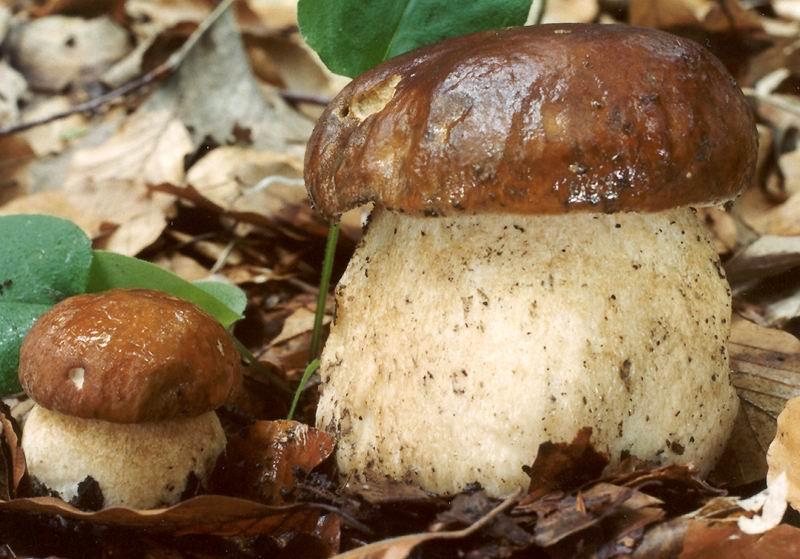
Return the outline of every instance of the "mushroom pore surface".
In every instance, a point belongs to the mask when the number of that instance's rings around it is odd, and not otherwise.
[[[615,463],[628,454],[659,462],[693,463],[705,474],[721,453],[739,404],[729,381],[727,344],[730,322],[730,291],[714,251],[693,211],[687,208],[648,214],[493,215],[423,218],[377,210],[337,289],[337,315],[321,360],[322,392],[316,422],[338,437],[337,463],[345,476],[402,478],[438,493],[454,493],[476,480],[495,496],[529,484],[522,467],[532,463],[542,442],[570,441],[584,425],[593,428],[592,442]]]
[[[25,422],[22,444],[30,474],[67,501],[76,496],[79,484],[89,475],[97,481],[104,495],[104,506],[123,506],[142,509],[175,504],[185,490],[188,477],[192,471],[203,486],[211,474],[218,456],[225,449],[226,439],[218,418],[213,411],[195,417],[134,424],[119,424],[99,420],[75,418],[36,405]]]

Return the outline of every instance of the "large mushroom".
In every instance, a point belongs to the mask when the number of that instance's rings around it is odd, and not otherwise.
[[[541,442],[571,440],[582,426],[592,427],[594,445],[616,462],[630,455],[659,462],[693,463],[703,474],[713,466],[729,434],[739,401],[730,383],[727,347],[731,309],[730,291],[718,259],[692,207],[721,204],[735,197],[753,178],[756,149],[755,121],[738,87],[717,59],[694,42],[657,31],[620,26],[547,25],[487,32],[449,40],[388,61],[351,82],[324,111],[306,152],[306,180],[313,206],[329,219],[368,200],[376,203],[366,233],[336,290],[337,311],[321,361],[321,398],[316,422],[338,437],[337,461],[343,474],[356,478],[385,476],[412,481],[433,492],[452,493],[477,480],[495,496],[529,483],[522,467],[531,463]]]
[[[76,296],[63,300],[38,319],[21,345],[19,377],[24,390],[36,403],[24,425],[22,444],[31,477],[68,502],[78,499],[81,484],[96,482],[102,495],[102,505],[150,508],[176,503],[187,490],[205,485],[220,453],[225,449],[226,438],[214,409],[222,405],[241,380],[238,354],[229,335],[217,321],[190,303],[159,292],[144,290],[114,290],[102,293]]]

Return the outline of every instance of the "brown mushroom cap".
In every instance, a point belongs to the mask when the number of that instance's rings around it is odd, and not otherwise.
[[[108,292],[75,296],[60,302],[38,319],[25,338],[20,351],[19,378],[25,392],[41,406],[71,416],[122,423],[133,423],[199,415],[220,406],[240,381],[239,356],[229,335],[216,320],[192,304],[160,292],[145,290],[113,290]]]
[[[491,31],[456,38],[392,59],[355,79],[330,104],[319,121],[307,148],[305,178],[313,205],[328,218],[368,201],[411,214],[450,215],[460,213],[559,214],[576,211],[659,211],[673,207],[718,204],[737,196],[750,182],[754,172],[757,140],[753,117],[743,95],[720,62],[697,43],[659,31],[615,25],[559,24]]]

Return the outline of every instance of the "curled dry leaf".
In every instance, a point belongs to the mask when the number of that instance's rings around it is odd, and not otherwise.
[[[8,39],[12,62],[23,74],[32,88],[43,91],[58,92],[73,84],[85,84],[95,80],[114,62],[124,56],[131,48],[126,30],[105,17],[87,20],[78,17],[50,16],[22,24],[10,32]]]
[[[225,457],[213,483],[216,488],[227,494],[254,499],[266,503],[278,505],[285,504],[296,486],[297,476],[309,472],[331,455],[335,444],[331,436],[310,426],[295,421],[279,420],[275,421],[258,421],[229,439]]]
[[[179,68],[143,106],[148,110],[164,109],[170,112],[191,131],[195,148],[204,145],[224,145],[234,143],[244,135],[257,147],[283,151],[294,145],[296,153],[301,153],[312,128],[311,122],[292,110],[280,97],[276,91],[262,92],[253,75],[243,47],[233,14],[229,10],[217,20],[203,40],[194,47]]]
[[[29,214],[39,214],[50,215],[67,219],[79,226],[89,236],[97,236],[101,230],[101,220],[73,205],[62,192],[55,190],[39,192],[15,198],[8,203],[0,207],[0,215]]]
[[[193,149],[186,128],[166,111],[147,111],[140,109],[108,140],[97,146],[80,149],[72,156],[65,184],[61,190],[69,203],[100,221],[119,226],[105,241],[103,248],[131,256],[136,254],[160,237],[166,225],[166,214],[170,212],[174,201],[173,197],[149,191],[146,184],[164,182],[180,182],[183,178],[183,159]],[[100,231],[93,231],[91,236],[96,236]]]
[[[22,134],[28,142],[38,157],[61,153],[69,146],[71,137],[79,136],[85,129],[87,119],[78,113],[69,117],[35,128],[26,131]],[[53,96],[39,100],[33,105],[23,111],[22,121],[30,121],[68,110],[72,106],[67,96]]]
[[[404,559],[409,556],[413,549],[424,543],[439,540],[453,540],[465,538],[474,534],[492,522],[495,518],[514,505],[517,501],[519,495],[513,494],[492,509],[484,516],[465,529],[453,531],[430,532],[407,535],[380,541],[337,555],[334,559]]]
[[[26,465],[24,453],[21,446],[21,432],[18,424],[12,416],[10,408],[4,403],[0,403],[0,465],[3,469],[0,473],[0,499],[9,499],[14,497],[26,476]]]
[[[313,504],[299,504],[283,506],[270,506],[244,499],[219,495],[202,495],[182,502],[169,508],[146,510],[136,510],[125,508],[109,508],[94,512],[84,512],[58,499],[50,497],[21,498],[0,502],[0,512],[32,513],[50,516],[59,516],[71,520],[82,521],[90,524],[123,527],[178,534],[202,534],[222,536],[247,536],[294,531],[310,533],[315,529],[320,512],[336,512],[329,506]]]
[[[740,397],[740,408],[728,446],[716,468],[711,479],[733,486],[745,485],[763,479],[767,472],[766,456],[768,448],[775,436],[777,417],[784,408],[787,400],[800,395],[800,340],[785,332],[760,326],[740,318],[734,318],[729,347],[732,371],[731,379]]]
[[[568,491],[579,487],[585,483],[597,479],[608,464],[608,457],[597,452],[590,443],[592,431],[588,426],[578,432],[572,443],[558,443],[546,442],[540,445],[537,455],[533,464],[530,468],[526,468],[526,472],[531,478],[528,495],[523,499],[522,504],[534,501],[543,495],[556,489]]]

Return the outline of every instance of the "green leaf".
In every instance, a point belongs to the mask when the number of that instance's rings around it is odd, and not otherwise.
[[[53,304],[67,297],[84,292],[91,260],[91,242],[79,227],[63,219],[40,215],[15,215],[0,217],[0,394],[6,394],[20,391],[18,379],[19,348],[23,338],[38,317]]]
[[[0,304],[11,301],[30,303],[53,304],[67,297],[84,291],[91,259],[91,242],[79,227],[69,221],[49,216],[37,215],[13,215],[0,217]]]
[[[247,304],[247,296],[244,291],[235,285],[219,281],[211,280],[198,280],[191,283],[210,294],[223,303],[233,311],[239,315],[243,315]]]
[[[242,318],[241,313],[207,291],[151,263],[134,258],[111,252],[95,250],[90,271],[87,292],[97,292],[115,288],[142,288],[159,290],[194,303],[218,320],[226,328]]]
[[[51,307],[47,304],[12,302],[4,302],[0,307],[0,394],[4,395],[19,392],[21,389],[18,378],[19,354],[19,349],[23,339],[37,318]]]
[[[472,0],[459,2],[445,0],[298,0],[298,19],[301,33],[306,41],[320,56],[323,61],[333,72],[351,77],[355,77],[387,59],[409,51],[447,38],[490,29],[525,24],[532,0]]]

